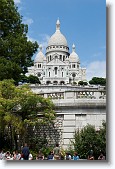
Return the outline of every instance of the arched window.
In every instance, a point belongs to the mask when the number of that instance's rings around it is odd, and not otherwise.
[[[56,59],[59,57],[55,56],[55,60]]]
[[[56,76],[57,74],[57,69],[59,68],[55,67],[54,69],[55,73]]]
[[[72,68],[75,68],[75,64],[72,64]]]
[[[49,73],[49,78],[50,76],[50,71]]]
[[[62,73],[62,78],[63,76],[63,71]]]

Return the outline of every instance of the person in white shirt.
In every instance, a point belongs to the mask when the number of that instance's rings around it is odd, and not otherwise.
[[[29,160],[33,160],[33,157],[31,153],[29,155]]]

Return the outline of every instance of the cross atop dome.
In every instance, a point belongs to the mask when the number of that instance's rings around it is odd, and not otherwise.
[[[72,52],[75,52],[75,45],[73,43],[72,48]]]
[[[56,31],[59,30],[60,30],[60,22],[58,17],[56,24]]]

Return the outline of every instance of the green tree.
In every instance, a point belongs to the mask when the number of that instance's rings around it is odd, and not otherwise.
[[[99,85],[106,86],[106,78],[94,77],[93,76],[92,80],[89,81],[89,84]]]
[[[78,84],[79,85],[87,85],[88,83],[83,81],[79,81]]]
[[[22,23],[22,16],[19,15],[18,9],[15,5],[13,0],[0,0],[0,80],[13,78],[16,82],[19,82],[21,77],[21,74],[25,74],[27,71],[27,67],[31,66],[33,63],[32,59],[31,58],[33,55],[37,50],[38,46],[37,42],[34,42],[28,41],[27,36],[28,30],[28,26]]]
[[[35,83],[41,84],[41,83],[38,77],[36,76],[30,75],[28,78],[28,82],[32,84],[37,84]]]
[[[89,151],[92,150],[93,150],[95,158],[96,159],[97,159],[100,153],[100,149],[106,156],[106,124],[107,123],[103,122],[103,126],[98,132],[96,131],[94,126],[90,125],[89,124],[82,129],[81,130],[77,130],[74,135],[74,143],[73,141],[71,145],[73,145],[74,149],[74,151],[78,152],[78,153],[80,156],[80,158],[87,158],[88,156]]]
[[[103,127],[100,128],[98,132],[97,130],[97,143],[98,141],[97,149],[103,152],[103,154],[107,155],[106,154],[106,124],[104,120],[102,124]]]
[[[13,147],[18,147],[17,139],[18,140],[23,144],[26,140],[28,143],[28,134],[31,138],[33,131],[33,127],[39,125],[43,125],[41,126],[53,124],[53,121],[55,118],[54,106],[51,100],[42,97],[37,95],[32,92],[28,85],[16,86],[14,85],[13,80],[4,80],[0,82],[0,122],[1,120],[0,127],[0,140],[2,140],[2,142],[0,142],[1,146],[6,145],[8,148],[9,146],[12,150]],[[6,144],[5,143],[6,140]]]
[[[5,80],[1,82],[0,83],[0,122],[1,120],[0,127],[0,137],[1,141],[0,143],[2,148],[4,145],[4,149],[6,147],[10,149],[10,148],[12,149],[14,141],[17,148],[17,142],[16,138],[19,131],[23,129],[22,126],[22,121],[20,116],[18,116],[15,114],[13,109],[18,102],[17,98],[16,97],[16,93],[15,86],[13,84],[13,80]]]
[[[41,83],[38,77],[36,76],[31,75],[27,77],[26,75],[21,75],[21,79],[20,82],[24,83],[37,84],[35,83],[40,84],[41,84]]]

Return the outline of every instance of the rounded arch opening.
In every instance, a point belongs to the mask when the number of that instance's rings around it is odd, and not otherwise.
[[[47,85],[51,84],[51,81],[47,81],[46,83]]]
[[[53,84],[56,85],[58,84],[58,81],[53,81]]]
[[[60,81],[61,86],[62,85],[66,83],[64,81]]]

